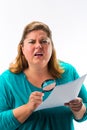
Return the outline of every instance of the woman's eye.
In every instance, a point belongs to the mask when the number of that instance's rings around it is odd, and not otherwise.
[[[28,43],[30,44],[34,44],[36,42],[34,41],[29,41]]]
[[[49,42],[46,40],[41,40],[41,42],[39,43],[44,44]]]

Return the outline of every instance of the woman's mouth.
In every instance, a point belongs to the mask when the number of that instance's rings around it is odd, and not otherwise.
[[[43,53],[35,53],[34,56],[43,56]]]

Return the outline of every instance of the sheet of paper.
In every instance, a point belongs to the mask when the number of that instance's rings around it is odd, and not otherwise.
[[[52,92],[45,101],[41,102],[43,103],[39,105],[39,106],[35,111],[42,109],[54,107],[61,106],[63,106],[65,102],[69,102],[71,100],[75,99],[78,95],[80,91],[82,85],[85,79],[87,74],[84,75],[77,79],[71,82],[61,85],[55,87]]]

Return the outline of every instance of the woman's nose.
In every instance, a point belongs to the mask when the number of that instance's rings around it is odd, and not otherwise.
[[[41,43],[37,42],[36,44],[36,48],[42,48],[42,47]]]

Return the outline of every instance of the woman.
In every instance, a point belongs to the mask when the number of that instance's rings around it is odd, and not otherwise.
[[[18,46],[18,54],[14,62],[10,64],[9,69],[2,73],[0,77],[0,129],[9,130],[74,130],[73,119],[74,119],[79,122],[86,120],[87,116],[86,110],[87,94],[85,87],[83,85],[77,98],[67,103],[63,106],[51,108],[44,109],[36,111],[35,110],[42,102],[44,100],[48,97],[51,92],[51,91],[44,92],[44,94],[43,95],[42,85],[45,80],[48,85],[48,81],[53,81],[55,80],[57,86],[74,80],[78,78],[79,76],[75,68],[71,65],[67,63],[57,60],[55,51],[52,39],[52,36],[50,28],[45,24],[41,22],[35,21],[26,26],[24,29],[22,37],[20,42]],[[61,97],[62,99],[62,95],[61,93]]]

